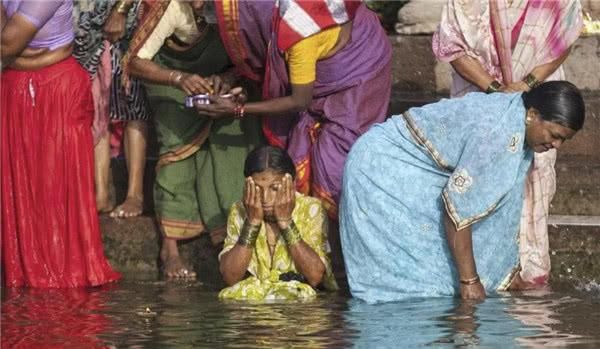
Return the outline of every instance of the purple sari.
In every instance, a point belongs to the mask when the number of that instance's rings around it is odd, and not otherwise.
[[[343,169],[347,154],[358,137],[368,130],[371,125],[385,120],[389,103],[391,88],[391,46],[377,16],[363,4],[358,9],[353,20],[351,39],[341,50],[331,57],[317,62],[317,77],[314,85],[313,100],[308,110],[294,115],[263,117],[263,131],[271,144],[285,148],[293,159],[297,169],[297,185],[299,191],[322,199],[332,219],[336,219]],[[272,30],[275,7],[275,1],[228,0],[216,2],[221,36],[230,55],[240,73],[246,77],[262,83],[264,100],[283,97],[291,93],[287,67],[282,53],[277,48],[277,33]]]

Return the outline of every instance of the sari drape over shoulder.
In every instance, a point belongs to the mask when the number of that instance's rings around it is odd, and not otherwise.
[[[298,40],[337,24],[352,20],[352,39],[339,51],[331,57],[317,62],[312,103],[306,111],[297,114],[268,117],[263,117],[263,130],[270,144],[285,148],[293,159],[297,169],[297,190],[318,197],[324,201],[330,217],[336,220],[343,167],[347,153],[357,137],[365,132],[374,123],[383,121],[386,117],[391,89],[391,46],[376,15],[360,2],[351,1],[335,2],[283,1],[276,7],[277,2],[257,1],[225,0],[216,3],[221,36],[230,56],[241,74],[248,78],[262,83],[264,100],[287,96],[292,91],[283,50]],[[299,33],[288,29],[301,14],[309,22]],[[314,11],[323,8],[324,3],[332,6],[326,11]]]
[[[446,211],[458,229],[472,226],[473,250],[478,273],[487,292],[506,289],[518,267],[518,234],[525,176],[532,160],[532,152],[525,144],[525,111],[520,94],[494,94],[472,93],[460,99],[445,100],[418,108],[413,108],[401,116],[395,116],[386,122],[375,126],[358,140],[350,152],[345,168],[340,216],[341,240],[350,289],[354,296],[369,302],[392,301],[413,297],[451,296],[458,293],[458,276],[451,253],[447,245],[443,219]]]
[[[564,55],[579,36],[583,26],[581,3],[576,0],[515,0],[509,5],[506,0],[481,1],[477,0],[449,0],[443,12],[440,26],[433,38],[433,52],[440,61],[449,62],[466,55],[476,59],[490,75],[504,84],[521,80],[536,67],[550,62]],[[554,167],[557,152],[553,150],[542,154],[535,154],[535,159],[527,180],[521,223],[521,276],[527,281],[540,284],[546,282],[550,271],[549,243],[547,233],[547,220],[550,202],[555,192],[556,178]],[[453,71],[451,91],[451,96],[457,97],[479,89]],[[560,67],[545,80],[565,80],[564,70]]]

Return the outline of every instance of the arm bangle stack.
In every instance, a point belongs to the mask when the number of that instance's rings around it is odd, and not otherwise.
[[[285,241],[288,246],[291,246],[303,240],[300,233],[298,229],[293,221],[291,221],[291,222],[286,229],[281,229],[281,233]]]
[[[255,245],[258,235],[260,231],[261,225],[252,225],[246,220],[243,225],[241,233],[238,239],[237,243],[243,246],[252,247]]]

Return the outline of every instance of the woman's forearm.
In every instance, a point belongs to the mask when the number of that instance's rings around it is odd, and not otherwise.
[[[540,82],[544,81],[558,69],[564,62],[569,55],[571,47],[560,56],[556,59],[552,61],[542,65],[535,67],[530,73]]]
[[[290,253],[293,261],[296,267],[304,276],[312,287],[315,287],[320,284],[325,273],[325,266],[316,252],[307,244],[303,240],[288,247]]]
[[[300,112],[306,110],[312,101],[313,93],[313,83],[297,85],[292,85],[292,94],[288,96],[257,102],[249,103],[245,105],[245,113],[248,114],[257,116],[268,115],[277,115]]]
[[[445,212],[444,221],[448,245],[452,253],[457,271],[461,280],[471,279],[477,276],[477,271],[473,253],[471,228],[469,227],[459,230],[457,230],[447,212]]]
[[[233,285],[243,279],[245,275],[252,256],[252,247],[244,246],[237,243],[233,248],[221,257],[220,265],[220,269],[224,282],[229,286]]]
[[[484,69],[480,62],[470,56],[464,55],[451,62],[451,64],[455,71],[464,79],[478,87],[480,90],[485,91],[495,79]]]
[[[151,60],[134,57],[130,64],[130,75],[148,82],[164,85],[173,85],[176,74],[181,72],[171,69],[165,68]]]

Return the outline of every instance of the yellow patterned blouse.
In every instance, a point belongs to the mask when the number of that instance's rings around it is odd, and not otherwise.
[[[316,296],[315,290],[309,285],[296,280],[290,281],[280,281],[279,276],[284,273],[289,272],[299,273],[289,253],[283,237],[279,236],[272,259],[270,255],[266,237],[266,231],[264,223],[259,233],[247,271],[252,275],[230,287],[223,289],[219,294],[219,299],[252,300],[287,300],[312,298]],[[320,257],[326,268],[326,273],[323,280],[323,286],[330,291],[338,289],[332,270],[328,254],[330,250],[327,238],[328,221],[326,212],[322,205],[320,200],[297,193],[295,206],[292,217],[303,239]],[[237,201],[230,210],[227,226],[227,236],[224,243],[224,247],[220,254],[219,258],[234,247],[237,242],[246,215],[243,203]]]

